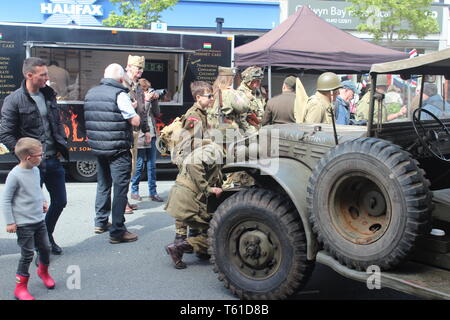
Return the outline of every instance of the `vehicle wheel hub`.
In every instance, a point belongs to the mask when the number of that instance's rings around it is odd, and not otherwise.
[[[388,228],[391,218],[391,209],[388,205],[388,194],[380,185],[374,182],[374,178],[361,174],[346,175],[338,181],[333,189],[330,199],[330,216],[333,226],[338,233],[350,242],[360,245],[365,245],[373,243],[382,237]]]
[[[96,172],[96,162],[94,161],[77,161],[76,166],[77,166],[77,170],[82,176],[89,177],[95,174]]]
[[[252,278],[262,279],[266,278],[275,273],[279,266],[281,259],[281,248],[279,240],[269,227],[262,223],[253,221],[246,221],[234,228],[230,238],[230,245],[232,261],[235,266],[245,275]]]

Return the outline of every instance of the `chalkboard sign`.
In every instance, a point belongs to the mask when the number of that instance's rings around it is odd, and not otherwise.
[[[0,100],[2,100],[8,95],[19,87],[23,77],[22,73],[21,73],[25,50],[23,48],[24,30],[13,26],[0,26]]]
[[[205,38],[199,37],[185,36],[183,39],[183,43],[189,43],[188,47],[195,50],[195,52],[186,55],[186,60],[187,67],[186,78],[192,81],[206,81],[212,85],[217,77],[219,66],[229,67],[231,60],[231,41],[224,41],[224,39],[219,37],[211,37]],[[193,99],[188,86],[184,86],[186,100],[189,99]]]

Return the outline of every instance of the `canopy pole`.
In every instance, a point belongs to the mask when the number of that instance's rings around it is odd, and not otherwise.
[[[272,88],[271,81],[272,83],[271,67],[269,64],[268,71],[268,96],[269,100],[271,98]]]

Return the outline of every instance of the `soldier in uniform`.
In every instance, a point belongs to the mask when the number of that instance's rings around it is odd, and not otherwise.
[[[212,128],[219,128],[222,126],[238,128],[244,133],[248,130],[249,126],[246,120],[246,116],[250,110],[250,102],[248,98],[243,92],[232,88],[233,83],[236,73],[236,69],[232,68],[219,67],[219,74],[213,86],[215,100],[214,101],[214,105],[209,116],[212,121]]]
[[[186,268],[186,264],[182,260],[183,254],[187,251],[194,251],[199,257],[203,257],[207,256],[208,243],[207,242],[207,232],[212,215],[207,212],[207,199],[209,195],[221,196],[222,190],[222,178],[221,167],[224,157],[224,148],[208,139],[199,140],[200,139],[185,139],[186,143],[190,144],[195,149],[183,159],[175,184],[171,189],[165,209],[171,216],[198,231],[195,235],[190,235],[186,238],[180,241],[175,241],[165,247],[166,251],[171,257],[177,270]]]
[[[294,110],[295,101],[296,95],[295,91],[296,89],[296,76],[287,76],[283,82],[282,90],[281,94],[272,98],[268,100],[266,108],[262,122],[262,126],[272,124],[276,124],[295,123]]]
[[[315,94],[308,99],[304,118],[302,122],[309,123],[321,123],[332,124],[332,116],[330,110],[332,110],[334,101],[339,93],[338,89],[342,87],[341,81],[335,73],[329,72],[325,72],[320,75],[317,81],[317,90]]]
[[[220,67],[219,65],[218,70],[218,76],[213,85],[214,103],[212,108],[208,110],[208,121],[212,128],[218,128],[225,123],[231,124],[237,129],[239,124],[235,121],[237,116],[248,111],[248,102],[246,98],[242,96],[242,94],[233,88],[233,83],[236,73],[236,68]]]
[[[264,115],[265,107],[265,100],[260,88],[264,73],[260,67],[254,66],[245,69],[241,75],[242,81],[237,90],[239,91],[248,99],[249,111],[241,114],[240,119],[241,124],[239,126],[244,132],[246,136],[257,132],[260,127],[260,124]]]
[[[191,83],[191,91],[194,98],[196,102],[194,104],[185,114],[182,123],[182,128],[186,131],[184,132],[192,137],[200,138],[204,138],[205,134],[209,127],[208,122],[208,109],[212,107],[214,97],[212,87],[209,83],[202,81],[195,81]]]
[[[387,122],[401,117],[407,113],[406,107],[402,107],[398,113],[388,114],[388,110],[384,102],[385,101],[381,101],[381,114],[379,117],[378,110],[378,104],[376,101],[374,108],[374,123],[378,123],[380,118],[382,122]],[[356,110],[356,117],[355,117],[357,121],[369,119],[369,115],[370,95],[371,91],[370,88],[360,100],[357,105]],[[377,77],[376,92],[383,95],[386,91],[388,84],[388,80],[386,75],[380,75]]]
[[[131,176],[134,176],[134,172],[136,167],[137,157],[137,141],[139,136],[139,132],[143,132],[145,144],[150,144],[151,140],[150,129],[148,122],[147,109],[145,108],[146,98],[149,102],[151,98],[158,99],[160,96],[147,96],[150,94],[144,92],[138,80],[142,75],[145,64],[145,56],[137,56],[129,55],[128,57],[126,71],[126,79],[125,84],[129,90],[129,95],[135,109],[141,120],[140,126],[136,127],[133,127],[133,148],[131,149],[132,157],[132,167]],[[124,213],[132,214],[134,209],[137,209],[137,205],[128,202]]]
[[[181,142],[175,145],[171,153],[172,162],[177,165],[178,169],[181,171],[182,162],[192,149],[190,145],[194,138],[198,140],[204,138],[209,126],[207,117],[208,115],[208,111],[211,107],[213,102],[212,87],[209,83],[202,81],[196,81],[191,83],[191,92],[196,102],[194,104],[184,115],[181,125],[181,131],[173,133]],[[176,219],[175,224],[175,243],[185,240],[188,234],[188,228],[187,224],[180,220]],[[189,233],[191,236],[196,235],[198,231],[191,227]],[[186,250],[190,254],[193,250]]]

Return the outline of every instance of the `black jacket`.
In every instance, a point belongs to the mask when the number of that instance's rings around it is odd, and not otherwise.
[[[85,97],[84,115],[86,132],[88,139],[88,143],[95,155],[100,156],[112,157],[118,154],[131,149],[133,140],[132,128],[128,121],[124,119],[117,104],[117,96],[122,92],[126,92],[129,90],[113,79],[102,79],[100,85],[89,90]]]
[[[45,131],[40,113],[38,107],[26,88],[26,81],[23,80],[21,87],[6,97],[3,104],[1,112],[0,140],[12,153],[18,140],[23,137],[28,137],[35,138],[45,145]],[[51,87],[47,86],[39,90],[44,94],[48,110],[48,118],[52,135],[55,141],[56,150],[66,159],[70,159],[67,147],[67,140],[60,116],[56,101],[56,93]]]

